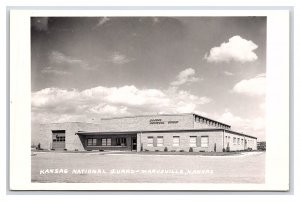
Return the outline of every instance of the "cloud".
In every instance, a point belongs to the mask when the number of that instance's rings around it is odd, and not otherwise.
[[[113,64],[120,65],[122,65],[130,62],[131,61],[133,60],[131,59],[130,59],[125,55],[118,52],[114,52],[111,57],[110,60]]]
[[[224,74],[228,76],[233,76],[234,74],[234,73],[226,71],[224,71]]]
[[[183,85],[184,84],[188,83],[197,82],[201,80],[200,78],[194,77],[195,73],[195,70],[192,68],[188,68],[182,71],[177,75],[176,80],[170,83],[170,85],[175,86]]]
[[[261,140],[265,139],[265,120],[264,116],[260,116],[253,118],[243,118],[232,113],[227,109],[226,108],[223,114],[215,116],[214,118],[217,119],[222,122],[225,122],[233,127],[230,128],[234,131],[242,132],[246,134],[252,135],[258,137],[260,141]]]
[[[258,48],[258,46],[250,40],[243,39],[242,37],[238,36],[234,36],[228,40],[230,41],[226,43],[226,42],[222,43],[219,47],[213,47],[210,51],[210,52],[205,54],[204,59],[205,59],[209,62],[219,63],[222,62],[226,62],[235,61],[243,63],[248,62],[252,62],[258,59],[257,55],[253,52],[253,51]]]
[[[86,62],[84,61],[83,60],[68,56],[58,51],[52,51],[49,55],[49,63],[50,65],[45,67],[40,71],[43,73],[59,75],[67,75],[71,74],[70,70],[75,68],[79,69],[88,70],[93,70],[96,68],[91,66]]]
[[[106,87],[100,86],[80,91],[73,89],[70,90],[57,88],[47,88],[32,93],[32,107],[33,121],[41,123],[45,123],[53,121],[57,122],[66,120],[81,121],[86,121],[86,120],[96,116],[111,116],[123,114],[130,115],[130,114],[163,113],[193,112],[195,110],[200,110],[201,105],[209,103],[211,99],[207,97],[201,97],[194,95],[187,91],[172,89],[163,90],[153,89],[139,89],[132,85],[131,86],[113,87]]]
[[[97,27],[99,27],[111,20],[112,19],[107,17],[104,17],[100,18],[96,26]]]
[[[260,96],[265,94],[266,88],[266,75],[264,74],[260,74],[255,77],[247,80],[242,80],[235,85],[232,90],[235,93],[243,94],[251,96]]]
[[[86,63],[82,61],[82,60],[70,57],[62,53],[57,51],[53,51],[49,56],[49,58],[51,62],[61,64],[61,63],[76,64],[84,64]]]
[[[70,75],[71,73],[67,71],[62,70],[53,68],[52,66],[48,66],[44,68],[44,70],[43,68],[41,72],[44,73],[54,74],[59,75]]]

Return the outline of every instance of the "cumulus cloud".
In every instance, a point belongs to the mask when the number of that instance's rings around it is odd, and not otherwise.
[[[122,65],[130,62],[131,61],[133,60],[131,59],[130,59],[124,54],[119,53],[121,52],[114,52],[111,57],[110,60],[113,64],[120,65]]]
[[[227,109],[226,109],[224,113],[220,115],[216,115],[215,118],[222,122],[226,122],[227,124],[231,125],[232,130],[245,133],[246,134],[253,135],[257,137],[261,140],[265,138],[265,120],[264,116],[260,116],[253,118],[243,118],[234,114]]]
[[[170,83],[170,85],[175,86],[183,85],[184,84],[188,83],[197,82],[201,80],[201,79],[194,76],[195,74],[195,70],[192,68],[188,68],[182,71],[177,75],[176,80]]]
[[[80,91],[73,89],[70,90],[57,88],[47,88],[32,93],[32,111],[35,121],[42,123],[51,122],[51,120],[57,121],[72,120],[85,121],[91,117],[98,116],[105,116],[138,114],[151,113],[165,113],[192,112],[197,109],[202,105],[210,102],[212,100],[207,97],[201,97],[194,95],[187,91],[172,89],[165,90],[151,89],[139,89],[132,85],[131,86],[115,87],[106,87],[100,86],[93,88]]]
[[[265,94],[266,86],[266,75],[264,74],[260,74],[255,77],[247,80],[242,80],[235,85],[232,90],[235,93],[243,94],[251,96],[260,96]]]
[[[252,62],[258,59],[257,55],[256,55],[253,51],[259,47],[256,44],[250,40],[243,39],[242,37],[238,36],[232,36],[234,37],[230,38],[228,42],[226,42],[222,43],[219,47],[213,47],[210,51],[210,52],[205,54],[204,59],[205,59],[209,62],[219,63],[222,62],[226,62],[235,61],[243,63],[248,62]]]

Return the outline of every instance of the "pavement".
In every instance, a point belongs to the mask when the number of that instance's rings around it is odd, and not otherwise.
[[[91,152],[87,153],[49,152],[33,152],[31,165],[32,177],[32,182],[36,182],[51,183],[55,182],[68,183],[158,183],[263,183],[265,179],[265,152],[242,152],[236,155],[220,156],[184,155],[170,155],[130,154],[113,152]]]

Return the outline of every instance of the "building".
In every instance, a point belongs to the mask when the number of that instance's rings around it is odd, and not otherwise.
[[[45,124],[41,125],[39,142],[42,149],[57,150],[61,149],[82,151],[85,150],[117,150],[146,151],[174,151],[213,152],[248,150],[257,150],[257,138],[252,136],[231,130],[231,126],[221,122],[192,113],[186,114],[169,114],[147,115],[107,118],[103,118],[99,124],[76,122]]]

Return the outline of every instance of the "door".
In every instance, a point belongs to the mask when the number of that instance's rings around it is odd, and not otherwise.
[[[54,150],[61,150],[65,149],[65,130],[52,130],[52,147],[50,147]]]
[[[136,151],[137,149],[137,138],[135,137],[132,138],[132,143],[131,143],[132,145],[131,149],[132,151]]]

